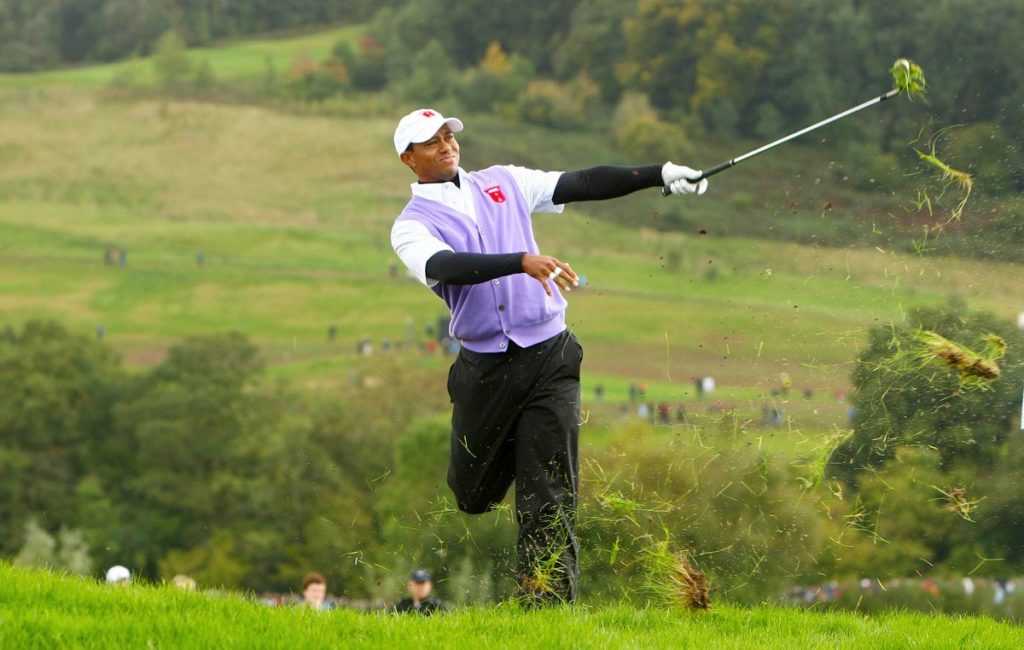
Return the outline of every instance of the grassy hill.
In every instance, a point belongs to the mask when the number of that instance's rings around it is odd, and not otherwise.
[[[186,593],[169,586],[110,587],[90,580],[12,568],[0,562],[0,646],[14,648],[97,647],[155,647],[254,648],[308,645],[319,647],[392,647],[410,645],[441,648],[486,647],[602,648],[634,647],[657,648],[782,648],[805,647],[855,648],[958,647],[1015,648],[1024,643],[1021,627],[984,618],[895,613],[868,618],[855,614],[762,607],[751,610],[722,605],[700,615],[663,609],[605,608],[556,608],[540,611],[523,611],[513,606],[462,610],[430,618],[361,613],[349,610],[318,612],[289,608],[270,608],[254,600],[228,595]]]
[[[394,117],[407,107],[378,101],[362,115],[299,114],[268,107],[155,100],[110,101],[101,90],[121,65],[149,69],[145,61],[0,78],[0,318],[13,326],[32,318],[57,318],[86,334],[102,324],[107,340],[138,366],[158,361],[168,345],[184,336],[235,329],[245,332],[265,349],[273,374],[320,386],[343,380],[358,339],[405,341],[410,319],[418,337],[445,309],[431,293],[402,276],[390,278],[389,226],[408,196],[409,173],[390,152]],[[913,256],[896,252],[908,248],[898,217],[900,198],[854,191],[829,175],[829,152],[794,146],[785,153],[716,177],[705,198],[664,200],[653,191],[600,205],[571,206],[563,216],[537,215],[536,228],[543,250],[572,262],[590,283],[570,296],[569,320],[586,347],[585,391],[601,382],[610,401],[624,400],[629,382],[646,383],[650,400],[688,398],[693,377],[713,374],[721,388],[714,397],[753,412],[786,371],[797,389],[814,388],[814,400],[794,400],[786,410],[821,428],[844,421],[845,406],[832,395],[846,389],[850,364],[870,325],[901,318],[908,308],[967,296],[971,306],[1013,318],[1024,305],[1024,272],[1018,265]],[[588,134],[559,133],[470,114],[463,140],[463,165],[471,169],[500,161],[556,169],[623,160],[607,140]],[[218,77],[259,75],[267,55],[285,59],[304,51],[319,56],[337,39],[357,33],[347,28],[291,39],[244,42],[193,54],[210,60]],[[738,218],[779,224],[791,219],[819,222],[819,233],[859,227],[871,246],[842,248],[733,237]],[[709,143],[692,157],[714,162],[740,143]],[[107,249],[125,249],[127,266],[103,264]],[[664,232],[666,214],[695,227]],[[418,363],[443,371],[445,359],[416,357]],[[325,334],[332,323],[339,327],[336,341]]]

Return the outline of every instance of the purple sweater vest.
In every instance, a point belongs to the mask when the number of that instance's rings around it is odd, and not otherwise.
[[[555,287],[553,297],[547,297],[539,281],[520,273],[473,285],[449,285],[440,282],[432,289],[448,306],[452,315],[450,334],[468,349],[476,352],[495,353],[507,351],[509,340],[525,348],[557,335],[565,329],[565,310],[568,304]],[[512,175],[502,165],[467,174],[479,222],[475,225],[470,218],[440,203],[414,196],[396,220],[414,220],[424,225],[431,234],[448,244],[456,252],[491,253],[540,252],[533,234],[530,209]]]

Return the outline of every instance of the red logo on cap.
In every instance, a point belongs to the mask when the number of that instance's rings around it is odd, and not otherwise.
[[[492,200],[493,202],[498,203],[504,203],[506,200],[506,198],[502,191],[500,185],[495,185],[484,190]]]
[[[425,110],[421,112],[421,115],[427,118],[431,118],[437,114],[433,111],[429,110]]]

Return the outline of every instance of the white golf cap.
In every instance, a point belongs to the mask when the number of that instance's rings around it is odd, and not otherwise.
[[[120,565],[115,565],[108,569],[106,573],[106,583],[116,583],[130,580],[131,575],[129,570],[125,567]]]
[[[427,108],[422,108],[411,112],[401,119],[394,133],[394,143],[396,151],[400,156],[412,143],[421,143],[429,140],[446,123],[453,132],[460,132],[465,127],[459,118],[446,118],[437,111]]]

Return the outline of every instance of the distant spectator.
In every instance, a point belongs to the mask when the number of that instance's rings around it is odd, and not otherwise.
[[[962,583],[965,595],[971,597],[975,590],[975,586],[974,582],[972,578],[968,576],[963,578]]]
[[[665,424],[670,424],[670,416],[671,410],[669,404],[665,402],[658,403],[657,409],[658,419],[660,423]]]
[[[336,339],[337,331],[337,324],[330,324],[327,330],[327,339],[332,342]]]
[[[126,567],[119,565],[111,566],[106,573],[105,579],[108,584],[128,584],[131,580],[131,573]]]
[[[196,253],[196,262],[197,266],[202,267],[205,265],[206,259],[206,255],[204,251],[201,250]]]
[[[415,348],[417,339],[414,319],[410,316],[406,316],[404,319],[404,323],[406,327],[406,342],[410,348]]]
[[[118,263],[121,269],[126,268],[127,262],[127,254],[126,250],[122,248],[118,250]]]
[[[792,380],[790,376],[787,372],[781,372],[779,375],[780,387],[783,395],[787,395],[792,387]]]
[[[993,583],[993,587],[994,591],[993,596],[993,603],[998,606],[1002,604],[1005,600],[1007,595],[1006,584],[1005,580],[995,579]]]
[[[395,606],[395,611],[399,613],[416,613],[428,615],[438,612],[446,611],[447,607],[443,601],[430,597],[432,586],[431,576],[426,570],[418,569],[411,573],[407,586],[410,596],[399,601]]]
[[[179,573],[172,578],[171,582],[174,586],[187,591],[196,591],[197,587],[196,581],[190,577]]]
[[[302,582],[302,604],[313,609],[321,610],[330,609],[330,604],[325,601],[327,589],[326,580],[320,573],[312,572],[305,576]]]
[[[651,414],[651,410],[647,403],[641,402],[637,408],[637,413],[638,417],[645,419],[649,418]]]
[[[96,326],[96,336],[97,340],[103,340],[105,336],[105,326],[101,324]]]
[[[686,408],[684,402],[679,402],[676,409],[676,420],[681,423],[686,421]]]
[[[604,386],[601,384],[597,384],[594,388],[595,401],[599,403],[602,402],[604,393]]]
[[[395,263],[389,263],[389,277],[394,279],[398,277],[398,265]]]
[[[714,378],[710,376],[706,376],[701,379],[701,389],[703,394],[706,395],[714,392],[716,387],[716,383]]]

